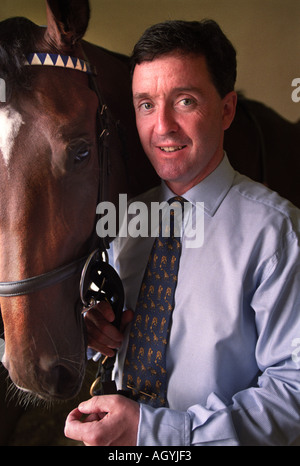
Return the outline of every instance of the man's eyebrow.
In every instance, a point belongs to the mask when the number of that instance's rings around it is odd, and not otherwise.
[[[178,93],[193,92],[198,94],[202,94],[202,90],[198,87],[192,86],[186,86],[182,87],[174,88],[173,91],[174,93]]]
[[[196,94],[201,95],[203,94],[202,90],[198,87],[192,86],[185,86],[181,87],[177,87],[172,89],[171,92],[173,94],[184,93],[189,92],[198,93]],[[136,100],[147,99],[151,98],[150,94],[146,92],[142,92],[140,93],[138,92],[133,95],[133,99]]]
[[[136,100],[138,100],[148,98],[150,97],[148,93],[142,92],[144,93],[136,93],[133,95],[133,99]]]

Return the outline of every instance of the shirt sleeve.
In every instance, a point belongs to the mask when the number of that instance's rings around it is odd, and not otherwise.
[[[239,445],[233,423],[230,414],[230,409],[223,404],[215,394],[210,394],[206,408],[199,405],[192,406],[187,412],[181,412],[165,408],[160,408],[156,409],[142,404],[140,406],[140,420],[138,436],[138,446],[235,446]]]
[[[154,409],[142,404],[140,408],[141,414],[138,438],[138,445],[200,446],[253,445],[300,445],[300,294],[300,262],[298,241],[295,234],[291,232],[282,246],[272,257],[266,260],[257,274],[260,278],[252,297],[251,305],[256,317],[257,338],[256,349],[257,365],[260,371],[259,376],[253,383],[251,387],[247,387],[234,395],[230,403],[224,403],[218,394],[212,392],[208,397],[206,406],[194,405],[185,412],[179,412],[168,408]]]

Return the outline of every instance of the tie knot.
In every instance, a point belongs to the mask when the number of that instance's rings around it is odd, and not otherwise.
[[[186,202],[184,198],[180,196],[175,196],[171,198],[168,201],[169,205],[176,204],[178,205],[179,203],[182,207],[184,204],[184,202]]]
[[[165,215],[160,219],[160,223],[159,236],[168,238],[173,237],[180,237],[181,235],[183,218],[184,208],[184,202],[187,202],[180,196],[174,196],[168,200],[169,207],[166,211]]]

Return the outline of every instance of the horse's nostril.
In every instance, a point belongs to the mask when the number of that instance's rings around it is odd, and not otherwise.
[[[79,376],[75,374],[75,372],[68,368],[62,365],[58,365],[53,367],[49,373],[47,378],[48,380],[48,390],[50,395],[55,397],[62,398],[70,398],[76,395],[78,388]]]
[[[56,371],[58,372],[57,383],[57,393],[63,393],[65,389],[69,386],[72,381],[72,376],[70,372],[63,366],[62,367],[61,365],[56,367]]]

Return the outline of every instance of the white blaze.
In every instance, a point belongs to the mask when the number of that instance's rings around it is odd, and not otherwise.
[[[6,107],[0,110],[0,149],[2,153],[6,166],[8,166],[10,159],[15,138],[18,134],[21,126],[24,122],[21,115],[13,109],[8,107]]]

